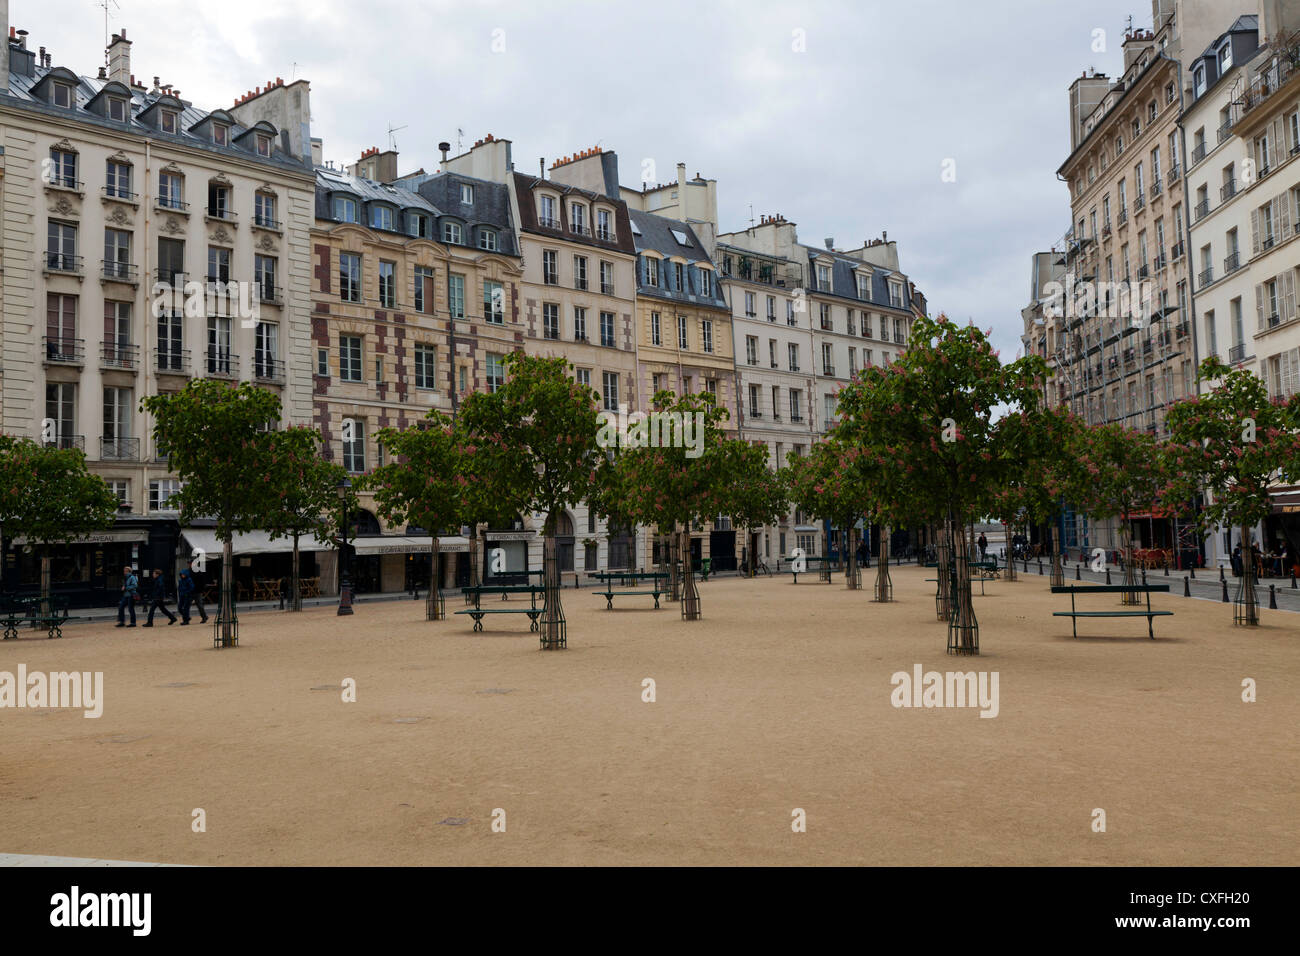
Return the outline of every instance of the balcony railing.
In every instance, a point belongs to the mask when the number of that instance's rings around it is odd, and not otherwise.
[[[155,201],[158,207],[166,210],[187,213],[189,209],[189,204],[179,199],[164,195],[159,195]]]
[[[1195,165],[1202,161],[1206,154],[1207,149],[1206,144],[1203,142],[1194,147],[1191,156],[1191,160],[1194,166]]]
[[[213,377],[238,378],[239,372],[239,356],[226,349],[208,347],[206,354],[206,367],[208,375]]]
[[[134,193],[128,188],[121,186],[114,186],[104,185],[100,191],[102,196],[107,199],[113,199],[133,203],[138,202],[138,194]]]
[[[1236,194],[1236,183],[1235,179],[1230,179],[1223,184],[1220,191],[1221,201],[1226,201],[1231,198]]]
[[[1153,265],[1154,270],[1158,273],[1162,271],[1166,268],[1168,261],[1164,253],[1160,253],[1155,257]]]
[[[1175,261],[1181,258],[1184,254],[1184,241],[1179,241],[1172,247],[1170,255],[1170,260]]]
[[[1102,238],[1108,238],[1112,233],[1112,226],[1109,221],[1104,223],[1102,229]]]
[[[205,210],[205,217],[231,223],[237,222],[238,217],[233,211],[227,208],[208,206]]]
[[[43,442],[44,446],[48,448],[70,449],[74,448],[85,451],[85,435],[75,435],[65,434],[56,436],[53,440]]]
[[[82,181],[78,180],[74,177],[59,174],[55,174],[45,178],[44,182],[45,188],[72,190],[80,193],[84,191],[84,185]]]
[[[77,255],[73,255],[56,252],[47,252],[45,259],[45,270],[50,272],[81,275],[83,258]]]
[[[1246,344],[1242,343],[1237,345],[1232,346],[1229,351],[1228,358],[1229,362],[1234,364],[1242,361],[1246,354]]]
[[[1261,237],[1260,241],[1261,251],[1265,251],[1270,249],[1275,245],[1276,241],[1275,235],[1271,233]]]
[[[100,438],[100,461],[139,461],[140,447],[140,438]]]
[[[1198,276],[1197,284],[1198,288],[1203,288],[1213,282],[1213,272],[1212,267],[1204,270]]]
[[[102,366],[111,368],[128,369],[135,369],[137,365],[139,346],[132,344],[122,344],[111,342],[103,342],[101,346],[100,360]]]
[[[1178,164],[1174,164],[1169,170],[1167,174],[1167,183],[1172,186],[1181,176],[1181,169]]]
[[[272,357],[255,354],[253,365],[254,378],[261,381],[280,382],[285,381],[285,365],[284,361]]]
[[[1194,208],[1194,213],[1196,222],[1206,217],[1209,211],[1209,199],[1205,198],[1198,202]]]
[[[551,217],[539,216],[538,219],[538,224],[543,227],[557,230],[561,228],[561,225],[559,221]]]
[[[190,363],[190,351],[186,349],[155,348],[155,367],[158,372],[189,375]]]
[[[59,336],[44,336],[43,340],[44,358],[46,362],[65,364],[84,364],[84,339]]]
[[[596,231],[596,238],[605,241],[614,241],[614,233],[608,228],[598,227]]]
[[[1145,207],[1145,197],[1140,192],[1134,197],[1133,208],[1136,213],[1137,212]]]
[[[1128,219],[1128,214],[1127,209],[1121,208],[1117,215],[1117,222],[1118,226],[1126,226]]]
[[[1231,136],[1231,131],[1233,127],[1233,122],[1230,120],[1218,128],[1217,133],[1218,142],[1221,144]]]
[[[574,234],[586,237],[590,237],[592,234],[591,229],[585,225],[576,223],[570,225],[570,232]]]
[[[1150,198],[1153,200],[1161,195],[1163,190],[1163,184],[1157,177],[1150,187]]]
[[[134,284],[138,282],[138,269],[133,263],[108,260],[101,260],[101,278],[108,280]]]
[[[261,302],[273,304],[279,304],[282,300],[282,290],[272,283],[263,281],[257,283],[258,297]],[[392,308],[391,302],[387,307]]]
[[[1280,317],[1278,313],[1274,312],[1266,318],[1267,328],[1274,328],[1280,324]]]
[[[792,412],[789,419],[793,423],[802,423],[804,419],[802,415],[796,412]]]
[[[601,283],[601,293],[605,295],[615,295],[615,287],[611,284]]]
[[[1240,266],[1240,258],[1238,252],[1233,252],[1224,259],[1224,274],[1225,276],[1237,270]]]
[[[282,222],[265,215],[255,214],[252,220],[252,225],[261,228],[278,231],[282,229]]]
[[[835,376],[835,370],[834,366],[825,366],[823,374],[826,376]]]
[[[1149,277],[1150,273],[1150,266],[1144,262],[1139,268],[1138,273],[1139,279],[1145,279]]]

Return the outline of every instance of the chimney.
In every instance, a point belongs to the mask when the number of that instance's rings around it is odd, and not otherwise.
[[[834,243],[834,238],[825,238],[824,240],[825,246],[827,250],[833,251]]]
[[[544,180],[546,177],[546,172],[545,161],[544,157],[539,157],[539,174],[540,178]]]
[[[7,94],[9,90],[9,40],[0,36],[0,93]],[[0,33],[8,34],[11,39],[14,35],[13,30],[9,23],[9,0],[0,0]]]
[[[120,34],[114,34],[108,48],[109,63],[108,74],[110,79],[130,86],[131,81],[130,49],[131,41],[127,40],[124,29]]]
[[[451,147],[449,142],[440,142],[438,145],[441,155],[441,160],[444,166],[448,158],[448,154]]]

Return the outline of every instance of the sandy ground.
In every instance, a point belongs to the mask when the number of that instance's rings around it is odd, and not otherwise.
[[[895,569],[896,604],[880,605],[836,582],[716,579],[701,585],[705,620],[686,625],[673,603],[656,613],[642,597],[611,613],[590,591],[565,591],[570,648],[544,654],[522,615],[475,635],[466,617],[423,622],[423,602],[362,603],[350,620],[325,609],[245,614],[239,649],[213,650],[210,626],[117,630],[110,624],[69,625],[61,641],[33,635],[0,644],[0,669],[104,671],[104,716],[87,720],[79,710],[0,709],[0,852],[206,864],[1300,864],[1296,834],[1300,705],[1300,616],[1267,611],[1258,630],[1233,629],[1229,606],[1163,595],[1153,643],[1142,620],[1094,619],[1075,641],[1042,577],[992,585],[976,600],[983,654],[976,659],[947,657],[945,627],[934,621],[931,570]],[[999,672],[1000,714],[985,720],[973,709],[894,708],[890,677],[917,664],[939,671],[980,669]],[[1258,702],[1241,701],[1243,678],[1258,681]],[[806,811],[807,832],[791,832],[793,809]],[[1092,832],[1093,808],[1105,809],[1107,832]],[[343,679],[356,680],[357,702],[342,702]],[[195,807],[206,812],[206,833],[190,828]],[[656,702],[641,700],[646,677],[656,681]],[[506,832],[491,830],[496,808],[505,810]],[[1116,607],[1109,595],[1088,605]]]

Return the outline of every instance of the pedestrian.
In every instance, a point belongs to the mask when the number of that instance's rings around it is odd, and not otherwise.
[[[206,623],[208,618],[203,601],[202,584],[198,576],[198,570],[193,568],[193,562],[190,566],[192,570],[193,580],[193,601],[198,610],[202,623]]]
[[[1232,572],[1234,577],[1241,577],[1243,572],[1241,543],[1238,543],[1231,553],[1230,557]]]
[[[181,569],[178,579],[177,591],[178,599],[178,609],[181,619],[182,626],[188,625],[190,621],[190,610],[195,594],[195,586],[193,577],[189,569]]]
[[[856,553],[856,560],[859,567],[866,567],[869,562],[869,550],[865,538],[859,541]]]
[[[118,620],[117,627],[129,626],[125,622],[125,613],[129,608],[130,614],[130,627],[136,627],[135,604],[138,591],[138,580],[130,565],[123,567],[124,581],[118,607]]]
[[[160,610],[167,616],[169,625],[176,624],[177,617],[166,607],[167,592],[165,580],[161,569],[155,569],[151,603],[147,620],[143,627],[152,627],[155,611]]]
[[[982,562],[988,560],[986,559],[988,544],[988,540],[985,534],[982,531],[977,541],[981,557]]]

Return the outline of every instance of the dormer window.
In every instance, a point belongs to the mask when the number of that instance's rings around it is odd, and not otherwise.
[[[1206,74],[1204,64],[1196,66],[1193,74],[1194,80],[1194,94],[1198,97],[1204,93],[1206,89]]]
[[[460,223],[453,222],[445,222],[443,225],[443,241],[448,244],[463,245],[463,229]]]
[[[118,122],[124,122],[128,119],[127,102],[125,99],[118,97],[107,97],[107,115],[110,120]]]
[[[816,268],[817,282],[817,289],[820,291],[830,291],[831,287],[831,268],[827,265],[818,264]]]
[[[371,207],[371,227],[391,231],[393,227],[393,211],[390,207],[376,205]]]
[[[1219,75],[1221,76],[1232,67],[1232,51],[1230,42],[1226,42],[1219,50],[1217,55],[1218,59],[1218,67]]]
[[[478,238],[478,245],[480,249],[487,251],[498,251],[498,237],[496,231],[489,229],[481,229]]]
[[[407,213],[408,230],[409,234],[415,237],[428,237],[428,217],[422,213]]]
[[[270,136],[265,134],[257,134],[255,138],[255,144],[257,155],[270,158],[272,150],[272,141]]]
[[[859,275],[857,278],[858,298],[867,301],[871,300],[871,279],[870,275]]]
[[[229,133],[229,127],[224,124],[214,122],[211,125],[213,143],[220,146],[224,146],[228,145]]]
[[[341,196],[334,198],[333,205],[334,219],[339,222],[348,223],[357,223],[357,207],[355,199]]]
[[[174,110],[164,109],[160,111],[159,127],[162,132],[170,134],[177,134],[179,127],[179,113]]]
[[[555,228],[559,226],[556,216],[556,201],[553,196],[545,195],[539,196],[539,225]]]
[[[69,108],[73,105],[73,88],[70,84],[56,82],[52,84],[52,104],[58,107]]]
[[[609,209],[597,209],[597,238],[607,241],[611,241],[613,237],[612,215]]]
[[[574,232],[580,234],[588,234],[587,221],[587,210],[585,205],[578,203],[573,203],[570,207],[571,227]]]
[[[460,200],[463,205],[473,205],[474,201],[474,187],[472,184],[460,183]]]

